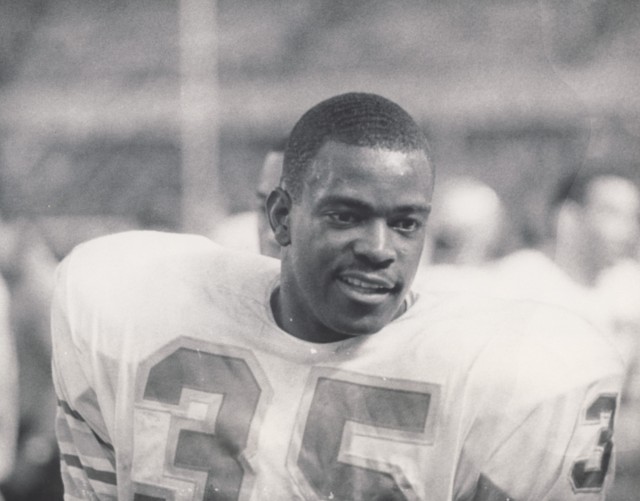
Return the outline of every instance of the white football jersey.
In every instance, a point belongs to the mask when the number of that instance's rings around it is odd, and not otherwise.
[[[610,333],[612,328],[611,318],[602,300],[594,290],[580,284],[571,278],[562,268],[543,252],[535,249],[521,249],[491,264],[487,270],[496,281],[497,290],[505,294],[510,294],[522,298],[545,302],[570,311],[586,319],[602,330]]]
[[[278,283],[279,261],[225,249],[201,237],[149,232],[133,232],[101,238],[78,247],[59,267],[53,310],[54,376],[60,403],[57,425],[67,499],[170,500],[399,500],[446,501],[603,500],[613,472],[613,432],[622,368],[614,351],[586,322],[548,306],[448,294],[419,296],[404,314],[377,333],[326,344],[307,343],[286,333],[275,324],[269,300]]]

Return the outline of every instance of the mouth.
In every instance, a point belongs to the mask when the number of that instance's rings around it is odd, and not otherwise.
[[[378,304],[386,301],[389,297],[397,292],[399,286],[388,279],[377,275],[359,274],[344,274],[339,276],[337,281],[343,293],[350,298],[361,303]]]

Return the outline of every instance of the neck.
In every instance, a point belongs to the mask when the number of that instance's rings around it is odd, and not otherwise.
[[[278,326],[287,333],[301,340],[314,343],[327,343],[345,340],[351,336],[331,330],[321,323],[315,320],[310,311],[303,315],[296,313],[299,309],[294,307],[292,302],[301,303],[300,298],[296,298],[291,301],[287,300],[283,291],[283,287],[279,285],[272,294],[270,302],[274,318]]]

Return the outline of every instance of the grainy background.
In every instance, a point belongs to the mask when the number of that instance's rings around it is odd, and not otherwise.
[[[321,99],[349,90],[375,91],[398,101],[418,118],[430,136],[441,178],[465,172],[484,179],[503,196],[517,225],[527,225],[532,232],[540,228],[544,197],[558,176],[582,163],[586,156],[613,162],[628,170],[637,170],[639,143],[640,34],[637,2],[596,0],[486,1],[240,0],[183,0],[182,9],[208,9],[215,13],[194,28],[216,34],[195,61],[195,79],[205,91],[184,82],[189,39],[181,27],[190,26],[180,15],[181,3],[176,0],[6,0],[0,3],[2,46],[0,56],[0,152],[1,200],[5,213],[27,213],[40,217],[62,253],[85,232],[98,233],[96,216],[107,229],[141,223],[205,232],[223,215],[250,207],[257,173],[267,147],[287,133],[301,113]],[[189,143],[184,124],[210,123],[208,133],[218,143],[204,152],[209,160],[182,170]],[[188,186],[192,179],[217,179],[219,190],[214,203]],[[184,210],[185,199],[192,204],[202,203],[211,215],[191,222]],[[190,91],[197,105],[184,101]]]

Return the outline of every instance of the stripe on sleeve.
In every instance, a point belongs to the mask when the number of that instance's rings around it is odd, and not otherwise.
[[[75,419],[81,421],[85,422],[84,421],[83,417],[76,411],[72,409],[66,401],[59,399],[58,400],[58,405],[63,409],[65,413],[69,415]]]
[[[476,492],[472,501],[516,501],[511,497],[509,496],[491,481],[488,477],[481,475],[478,482]]]
[[[63,410],[66,415],[71,417],[80,423],[84,424],[87,430],[89,430],[98,443],[112,452],[115,452],[113,445],[109,443],[104,440],[88,425],[84,419],[81,414],[71,408],[68,403],[62,400],[58,400],[59,407]]]
[[[82,469],[86,474],[89,479],[116,486],[117,484],[117,478],[115,473],[106,471],[99,470],[83,465],[79,457],[75,455],[65,454],[61,454],[61,458],[68,467],[74,467]]]

